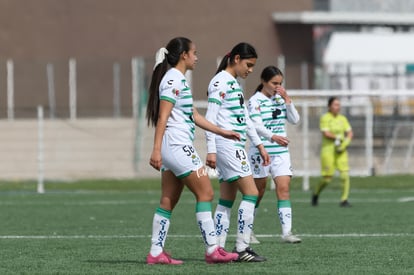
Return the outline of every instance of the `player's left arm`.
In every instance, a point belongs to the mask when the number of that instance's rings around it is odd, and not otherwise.
[[[223,129],[214,124],[209,121],[204,117],[198,113],[198,112],[194,107],[193,110],[193,116],[195,124],[199,127],[207,131],[209,131],[227,138],[235,140],[240,140],[240,134],[236,132],[228,130]]]
[[[353,132],[351,127],[347,119],[344,117],[345,122],[344,125],[345,135],[344,133],[345,138],[344,139],[341,143],[338,149],[339,152],[341,152],[345,151],[351,142],[353,137]]]
[[[280,86],[276,88],[277,94],[278,94],[283,98],[285,102],[286,110],[287,121],[292,124],[296,124],[299,122],[300,118],[299,114],[292,101],[287,92],[283,86]]]

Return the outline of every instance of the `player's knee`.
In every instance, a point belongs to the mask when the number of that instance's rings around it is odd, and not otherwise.
[[[277,196],[279,200],[289,200],[290,198],[290,196],[289,189],[285,190],[282,190],[277,192]]]
[[[198,201],[212,201],[214,197],[214,193],[213,189],[209,188],[211,189],[205,190],[204,190],[195,194],[197,202]]]
[[[341,172],[340,173],[340,178],[343,180],[347,179],[348,177],[349,179],[349,175],[348,171],[343,171]]]
[[[178,199],[175,199],[167,197],[162,197],[160,200],[160,207],[163,209],[167,210],[172,211],[177,203],[178,203]]]

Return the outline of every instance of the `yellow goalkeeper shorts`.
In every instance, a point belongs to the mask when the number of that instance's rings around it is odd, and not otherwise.
[[[337,153],[331,150],[327,151],[327,150],[321,152],[321,175],[324,176],[333,176],[335,172],[335,170],[339,170],[340,172],[345,171],[349,171],[348,156],[347,150],[341,153]]]

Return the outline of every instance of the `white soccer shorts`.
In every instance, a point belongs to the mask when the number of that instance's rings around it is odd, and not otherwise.
[[[293,176],[293,170],[291,164],[290,153],[283,153],[279,155],[270,155],[270,164],[267,166],[262,166],[263,160],[260,155],[257,154],[257,149],[253,148],[249,150],[249,159],[250,165],[252,169],[252,173],[254,178],[265,178],[270,175],[274,178],[280,176]]]
[[[231,182],[243,177],[249,176],[252,174],[248,159],[248,156],[246,152],[243,148],[236,147],[230,143],[226,143],[224,144],[216,144],[217,153],[216,156],[216,163],[219,180],[222,181]]]
[[[166,132],[163,139],[161,152],[162,158],[162,166],[161,171],[170,170],[179,178],[183,178],[189,175],[193,171],[198,171],[203,165],[201,159],[196,151],[192,143],[186,144],[170,144],[169,133]]]

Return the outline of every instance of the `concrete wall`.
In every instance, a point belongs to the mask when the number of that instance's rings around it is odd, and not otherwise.
[[[270,14],[276,11],[300,11],[312,9],[312,0],[285,1],[281,0],[224,0],[197,1],[191,0],[39,0],[34,1],[20,0],[0,0],[0,118],[5,117],[6,99],[6,83],[5,64],[7,57],[15,60],[15,96],[16,116],[22,118],[34,117],[36,105],[48,106],[46,75],[46,64],[50,62],[55,65],[56,104],[61,118],[67,117],[68,101],[68,59],[73,56],[78,62],[78,103],[80,116],[107,116],[112,114],[112,66],[114,62],[121,62],[121,102],[124,115],[128,116],[131,112],[131,80],[130,59],[135,56],[143,56],[147,62],[146,78],[148,79],[153,66],[153,58],[157,49],[165,45],[174,36],[187,36],[195,42],[198,50],[199,62],[194,73],[194,94],[196,99],[205,98],[206,87],[216,69],[216,58],[225,54],[237,43],[243,41],[249,42],[255,46],[259,55],[259,62],[254,73],[249,77],[246,90],[250,91],[254,89],[259,81],[260,72],[264,66],[276,63],[276,57],[292,48],[302,47],[306,54],[288,53],[286,74],[289,79],[287,87],[298,88],[300,83],[298,61],[312,61],[312,30],[296,28],[280,37],[280,30],[275,27]],[[291,44],[291,37],[303,37],[301,43]]]
[[[131,119],[79,119],[74,121],[66,120],[44,120],[44,175],[47,180],[60,180],[118,178],[137,178],[160,177],[160,173],[149,165],[149,160],[152,150],[154,130],[143,125],[137,128],[135,121]],[[12,122],[0,119],[0,179],[15,180],[36,179],[38,171],[38,125],[36,120],[20,120]],[[292,163],[296,174],[303,174],[303,138],[301,126],[288,125],[288,130]],[[395,152],[392,156],[391,173],[412,173],[414,162],[408,168],[404,166],[406,152],[410,139],[402,139],[395,147]],[[319,157],[320,135],[318,128],[311,128],[309,132],[309,166],[312,175],[319,175]],[[366,167],[364,139],[355,139],[351,145],[350,150],[350,157],[351,173],[358,173]],[[380,145],[379,149],[374,147],[374,167],[379,174],[384,174],[384,145]],[[206,147],[204,135],[204,131],[198,128],[196,131],[195,146],[200,156],[204,162],[206,155]],[[140,139],[136,138],[137,129],[140,134]]]

